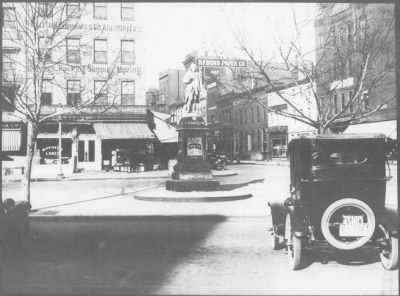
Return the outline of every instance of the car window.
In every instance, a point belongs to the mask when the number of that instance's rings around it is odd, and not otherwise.
[[[356,164],[362,164],[367,162],[368,158],[366,153],[362,151],[317,151],[312,154],[312,164],[318,166],[322,165],[333,166],[337,165]]]

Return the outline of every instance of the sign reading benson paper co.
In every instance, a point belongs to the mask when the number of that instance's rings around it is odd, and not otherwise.
[[[203,67],[246,67],[247,63],[246,61],[242,60],[223,59],[207,58],[198,58],[197,61],[198,66]]]

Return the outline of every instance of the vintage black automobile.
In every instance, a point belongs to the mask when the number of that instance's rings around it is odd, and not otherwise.
[[[385,206],[386,183],[391,177],[386,175],[386,144],[387,140],[384,135],[375,134],[367,135],[347,135],[326,135],[310,136],[294,139],[289,143],[288,152],[290,160],[290,193],[287,199],[267,202],[271,209],[272,225],[271,233],[274,250],[283,245],[287,248],[290,268],[294,270],[299,269],[302,265],[304,247],[318,246],[320,242],[329,244],[338,250],[353,250],[361,247],[368,243],[379,248],[381,262],[384,268],[389,270],[397,268],[398,260],[398,247],[397,210],[389,211]]]

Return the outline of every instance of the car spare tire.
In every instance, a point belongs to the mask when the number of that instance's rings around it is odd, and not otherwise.
[[[374,232],[376,223],[374,214],[371,208],[364,202],[360,200],[352,198],[346,198],[335,201],[323,213],[321,221],[321,230],[326,240],[334,247],[343,250],[353,250],[362,246],[370,240]]]

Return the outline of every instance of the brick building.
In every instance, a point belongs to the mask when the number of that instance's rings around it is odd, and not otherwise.
[[[394,21],[394,4],[354,3],[319,3],[318,8],[318,16],[314,22],[316,43],[317,92],[319,96],[323,98],[323,110],[331,117],[340,112],[339,121],[346,123],[339,129],[339,133],[351,123],[345,132],[383,132],[393,137],[393,131],[396,127],[395,52]],[[368,67],[363,77],[363,65],[366,65],[366,57],[368,57]],[[362,84],[359,95],[355,98],[360,81]],[[379,106],[381,108],[376,112],[371,112]]]
[[[14,71],[20,75],[12,83],[22,85],[29,85],[36,71],[28,71],[28,65],[23,63],[29,59],[28,52],[22,45],[21,38],[30,38],[30,31],[23,32],[18,30],[16,15],[21,16],[29,4],[29,10],[37,10],[39,19],[43,20],[39,32],[39,50],[47,52],[43,59],[48,59],[48,65],[53,64],[45,74],[40,102],[40,117],[52,116],[39,126],[35,158],[39,162],[52,162],[58,154],[59,129],[61,128],[62,146],[62,156],[67,162],[77,158],[78,168],[89,169],[99,169],[116,162],[117,151],[124,151],[139,162],[150,152],[155,137],[147,125],[145,99],[145,94],[140,74],[141,64],[140,28],[135,19],[135,5],[130,3],[26,3],[4,3],[3,50],[3,68],[5,73]],[[47,40],[46,34],[51,28],[55,11],[67,20],[77,18],[76,25],[58,47],[54,47],[51,52],[47,50],[56,40]],[[3,121],[14,116],[16,112],[13,108],[3,114]],[[5,123],[2,124],[3,145],[9,145],[5,136]],[[32,93],[32,89],[27,89],[28,100]],[[70,29],[66,20],[65,31]],[[3,85],[9,83],[3,77]]]

